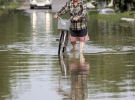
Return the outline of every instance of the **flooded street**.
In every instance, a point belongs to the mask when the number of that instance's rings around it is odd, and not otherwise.
[[[0,100],[134,100],[135,96],[135,28],[122,27],[110,24],[105,21],[90,19],[88,25],[90,40],[85,44],[83,53],[75,52],[70,52],[72,47],[69,41],[67,48],[67,53],[59,57],[57,53],[58,45],[58,41],[55,40],[59,38],[59,32],[57,29],[57,20],[54,20],[53,17],[54,13],[47,9],[33,9],[35,10],[18,11],[9,15],[0,16],[0,81]],[[77,43],[77,47],[79,47],[79,43]]]

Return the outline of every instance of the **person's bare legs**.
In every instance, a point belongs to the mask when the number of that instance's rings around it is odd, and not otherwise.
[[[71,42],[72,46],[73,46],[73,50],[76,50],[76,42]]]
[[[80,52],[84,51],[83,50],[84,44],[84,42],[80,41]]]

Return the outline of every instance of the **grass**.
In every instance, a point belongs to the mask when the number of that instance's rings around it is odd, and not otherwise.
[[[8,3],[10,4],[6,7],[9,9],[15,9],[23,4],[21,3],[23,2],[18,2],[16,3]]]
[[[5,13],[13,11],[24,3],[20,2],[14,2],[16,3],[11,2],[5,5],[0,5],[0,15]],[[3,9],[3,7],[4,7],[4,8]]]
[[[129,26],[133,26],[133,24],[134,23],[124,22],[119,19],[124,18],[131,18],[135,19],[135,16],[130,14],[135,13],[135,11],[130,11],[122,13],[110,14],[111,15],[100,14],[96,11],[90,11],[89,14],[90,17],[95,19],[99,19],[102,20],[100,21],[105,20],[110,23],[114,23],[118,25],[122,25],[123,27],[123,25],[127,27]]]

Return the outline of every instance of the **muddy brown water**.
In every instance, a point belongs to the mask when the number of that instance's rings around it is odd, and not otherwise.
[[[103,21],[91,19],[88,24],[89,34],[91,40],[85,44],[83,53],[75,52],[70,52],[72,47],[69,41],[67,52],[64,56],[58,57],[57,53],[58,45],[58,41],[55,40],[59,38],[59,32],[57,29],[57,20],[53,20],[53,13],[46,10],[32,10],[31,12],[27,11],[27,12],[18,11],[18,12],[7,15],[0,16],[0,81],[0,100],[66,100],[128,100],[134,100],[135,96],[135,30],[133,27],[129,28],[116,26],[117,25],[107,23],[106,21]],[[77,41],[77,48],[79,45]]]

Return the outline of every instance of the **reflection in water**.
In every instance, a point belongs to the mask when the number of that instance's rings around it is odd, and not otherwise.
[[[70,73],[69,72],[68,60],[66,56],[68,55],[61,55],[63,54],[59,55],[59,63],[61,68],[61,72],[62,76],[66,76]]]
[[[45,20],[46,18],[46,27],[45,27],[48,34],[48,31],[50,31],[51,23],[49,23],[53,20],[51,19],[52,17],[51,18],[50,13],[46,13],[45,16],[46,14],[45,18],[46,16]]]
[[[70,64],[71,76],[71,82],[72,80],[71,86],[72,90],[71,88],[71,100],[86,100],[88,97],[88,93],[87,80],[88,76],[87,76],[89,73],[89,63],[85,62],[85,57],[84,59],[83,53],[80,53],[80,59],[79,63],[75,60],[77,60],[76,58],[76,54],[75,52],[72,60],[72,63]]]
[[[50,38],[52,34],[51,35],[52,31],[52,14],[49,12],[40,12],[34,11],[30,14],[31,24],[31,37],[29,41],[30,43],[27,44],[27,50],[25,50],[25,52],[38,53],[44,53],[50,51],[50,52],[52,51],[51,47],[52,47],[50,43],[52,41],[50,41],[51,39]]]
[[[77,59],[78,60],[76,57],[76,52],[73,53],[73,58],[71,59],[72,61],[70,64],[70,66],[68,65],[69,63],[67,62],[68,60],[66,55],[60,55],[59,58],[60,58],[59,60],[61,68],[62,76],[66,76],[70,73],[69,77],[71,78],[63,78],[63,81],[61,80],[59,80],[61,85],[62,81],[64,84],[66,81],[67,84],[65,84],[61,88],[59,84],[60,89],[59,87],[58,93],[63,94],[63,96],[67,96],[66,98],[70,100],[86,100],[88,97],[87,79],[89,72],[89,63],[85,62],[85,59],[83,53],[80,53],[80,58],[78,63]],[[69,85],[69,82],[71,86],[67,86]],[[70,71],[69,68],[69,66],[70,67]],[[65,87],[67,88],[62,88]],[[68,90],[70,91],[67,91]]]
[[[50,33],[48,32],[52,31],[52,14],[48,12],[42,13],[44,12],[39,12],[33,11],[33,13],[31,15],[31,22],[32,26],[31,24],[33,31],[33,32],[37,30],[37,28],[38,30],[40,25],[42,29],[43,27],[46,31],[46,33]],[[40,20],[39,21],[39,19],[40,19]]]
[[[32,22],[32,27],[34,31],[36,28],[36,24],[37,18],[35,10],[32,14],[32,20],[31,18]]]
[[[59,75],[59,86],[58,87],[60,88],[57,89],[57,93],[61,95],[63,97],[64,95],[65,98],[69,98],[70,96],[69,97],[70,91],[70,86],[71,88],[70,84],[71,84],[69,76],[69,64],[67,55],[61,55],[63,54],[59,55],[59,63],[61,71],[61,75]]]

